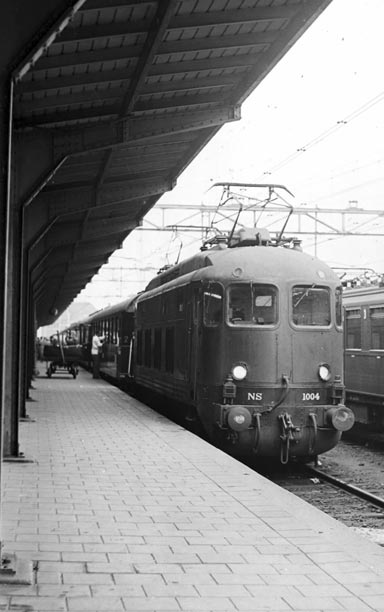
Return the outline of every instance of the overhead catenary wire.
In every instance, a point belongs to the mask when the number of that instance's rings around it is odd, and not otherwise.
[[[271,174],[284,167],[306,152],[310,149],[331,136],[336,132],[352,122],[354,120],[377,104],[384,100],[384,90],[360,106],[351,113],[328,128],[303,145],[299,147],[287,157],[276,164],[262,174]]]

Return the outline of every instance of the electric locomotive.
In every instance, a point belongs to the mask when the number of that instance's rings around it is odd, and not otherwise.
[[[160,272],[139,295],[118,306],[96,313],[83,327],[89,335],[95,328],[106,337],[99,371],[120,382],[125,381],[154,393],[186,410],[187,418],[199,420],[211,442],[236,457],[277,459],[284,463],[293,460],[309,461],[337,445],[343,431],[351,429],[355,416],[344,404],[343,359],[342,290],[340,279],[327,265],[316,258],[303,253],[297,240],[283,238],[282,231],[273,239],[266,229],[239,227],[237,215],[231,232],[218,232],[204,243],[198,254]],[[261,208],[270,202],[277,186],[267,186],[270,194]]]
[[[344,405],[342,308],[340,280],[326,264],[296,249],[273,246],[268,232],[255,229],[235,232],[227,245],[221,236],[210,244],[210,248],[158,275],[138,297],[136,305],[134,378],[136,383],[190,407],[195,411],[211,441],[233,455],[279,458],[284,464],[290,459],[311,459],[337,445],[342,432],[353,426],[353,412]]]

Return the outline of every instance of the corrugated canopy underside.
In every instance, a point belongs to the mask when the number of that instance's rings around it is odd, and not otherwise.
[[[37,44],[17,76],[14,107],[14,126],[19,134],[49,134],[53,144],[53,173],[37,188],[35,196],[49,211],[50,223],[43,239],[45,256],[32,277],[39,325],[48,323],[64,310],[163,193],[171,189],[180,174],[223,124],[239,117],[239,106],[330,1],[294,0],[87,0],[74,3],[73,10]]]

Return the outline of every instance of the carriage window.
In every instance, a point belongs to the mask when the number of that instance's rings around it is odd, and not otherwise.
[[[361,318],[360,309],[351,309],[346,311],[345,324],[345,338],[346,348],[361,349]]]
[[[274,286],[259,284],[244,284],[232,285],[229,289],[229,304],[228,317],[229,323],[236,325],[269,325],[277,323],[277,290]]]
[[[371,348],[378,350],[384,350],[384,307],[374,307],[370,309],[371,336]]]
[[[329,326],[331,322],[330,299],[330,292],[328,288],[311,285],[307,286],[303,285],[294,287],[292,293],[292,314],[294,324],[300,326]]]
[[[209,283],[204,288],[203,298],[204,312],[204,325],[209,327],[216,326],[222,321],[223,299],[223,290],[221,285],[217,283]]]
[[[342,288],[337,286],[336,290],[335,295],[336,325],[339,327],[343,326],[342,325]]]

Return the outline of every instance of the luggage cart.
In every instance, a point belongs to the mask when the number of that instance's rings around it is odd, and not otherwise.
[[[82,350],[82,346],[65,346],[59,341],[58,345],[50,344],[44,346],[44,356],[47,366],[46,374],[50,378],[59,370],[68,372],[75,379],[78,373],[78,363],[81,358]]]

